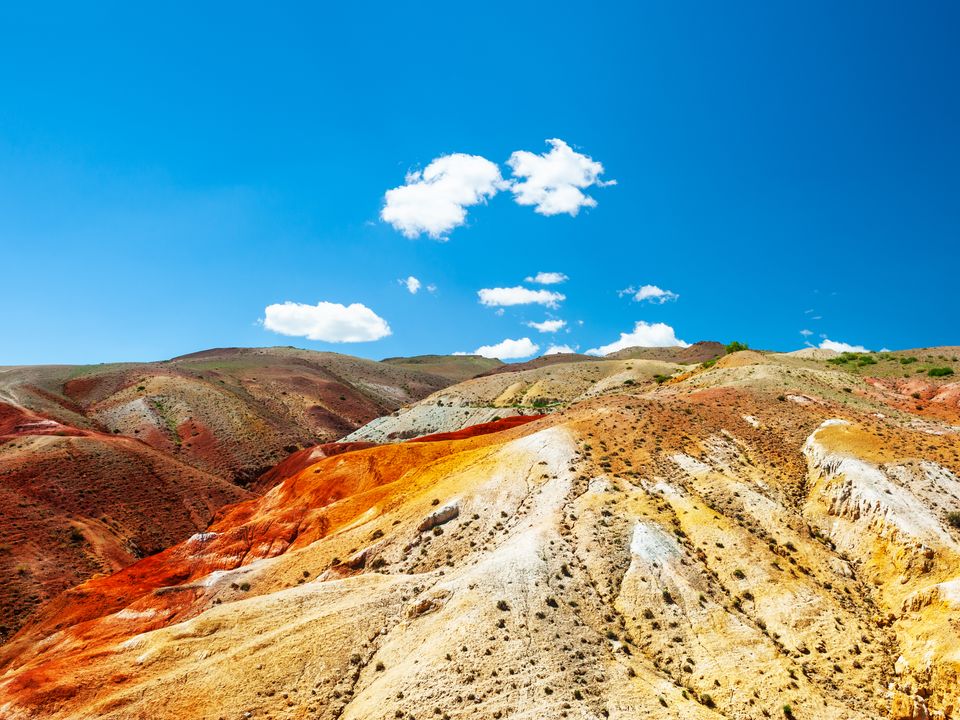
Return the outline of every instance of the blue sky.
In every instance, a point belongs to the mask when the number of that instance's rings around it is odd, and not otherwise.
[[[293,345],[372,357],[465,351],[526,338],[542,352],[552,345],[601,349],[642,323],[665,324],[680,341],[740,339],[755,347],[787,350],[828,339],[876,349],[959,343],[960,119],[960,12],[954,3],[703,3],[535,4],[353,3],[348,6],[169,3],[147,10],[129,4],[6,4],[0,11],[0,292],[4,312],[0,364],[160,359],[213,346]],[[466,222],[435,238],[409,237],[381,218],[387,192],[436,159],[457,153],[483,158],[504,181],[485,203],[464,207]],[[617,183],[579,189],[597,205],[546,215],[517,201],[508,159],[518,150],[542,156],[554,137],[604,169],[595,179]],[[557,305],[483,306],[478,290],[519,287],[564,294]],[[272,325],[336,338],[391,334],[366,342],[330,342],[274,333],[262,324],[268,306],[287,302],[314,307]],[[679,296],[662,302],[633,299],[645,284]],[[539,272],[563,273],[569,280],[553,286],[524,282]],[[560,331],[542,333],[524,323],[566,320]],[[411,276],[422,282],[416,295],[398,281]],[[444,177],[460,190],[462,167]],[[558,198],[549,182],[539,199]]]

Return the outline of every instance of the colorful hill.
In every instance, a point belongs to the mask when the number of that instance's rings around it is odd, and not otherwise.
[[[293,458],[266,494],[224,509],[207,530],[113,575],[89,580],[50,602],[0,652],[0,715],[6,718],[477,718],[608,717],[873,719],[951,717],[960,700],[957,616],[960,579],[960,408],[951,376],[929,376],[928,400],[822,360],[746,352],[658,381],[609,385],[528,421],[504,420],[450,436]]]

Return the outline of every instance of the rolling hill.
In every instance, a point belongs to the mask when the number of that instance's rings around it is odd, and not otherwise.
[[[638,361],[610,360],[534,369],[517,389],[483,377],[446,390],[449,397],[494,406],[514,398],[522,406],[536,382],[556,400],[533,416],[475,425],[456,434],[293,458],[267,493],[224,509],[206,531],[111,575],[88,580],[44,606],[0,653],[0,713],[9,718],[508,718],[579,717],[896,719],[951,718],[960,699],[957,615],[960,579],[960,406],[954,374],[917,372],[894,356],[881,359],[877,377],[864,364],[742,351],[708,366],[675,366],[669,377]],[[933,351],[944,369],[960,370],[950,351]],[[570,377],[546,377],[560,368]]]
[[[329,442],[369,421],[450,383],[443,377],[337,354],[273,348],[210,350],[159,363],[0,368],[0,524],[0,642],[9,637],[36,608],[69,587],[97,574],[113,572],[204,529],[222,506],[251,498],[270,487],[273,476],[265,472],[298,449]]]

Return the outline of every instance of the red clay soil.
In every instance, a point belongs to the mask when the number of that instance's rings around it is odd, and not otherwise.
[[[877,394],[874,398],[896,409],[916,415],[953,423],[960,422],[960,383],[956,382],[939,383],[923,378],[916,377],[907,379],[897,378],[865,378],[867,382]]]
[[[144,632],[188,619],[205,610],[209,601],[200,580],[214,571],[230,570],[306,546],[349,525],[374,508],[383,513],[404,502],[405,492],[417,492],[416,488],[396,485],[411,469],[431,463],[457,450],[479,447],[498,441],[489,434],[460,440],[381,445],[324,458],[301,469],[266,495],[224,508],[219,518],[204,532],[108,576],[94,578],[61,594],[32,617],[18,635],[0,649],[0,669],[25,652],[39,649],[38,639],[55,631],[63,631],[76,651],[61,653],[31,672],[23,674],[6,691],[30,697],[37,708],[58,700],[44,692],[73,694],[69,686],[70,668],[130,634],[131,623],[136,623],[136,632]],[[94,621],[127,607],[133,619],[103,624]],[[303,458],[290,458],[292,468]]]
[[[69,427],[8,405],[0,404],[0,615],[0,643],[10,636],[36,607],[74,585],[98,573],[113,572],[146,555],[154,553],[205,527],[219,507],[250,497],[250,493],[216,477],[184,465],[137,440]]]
[[[85,432],[62,424],[56,421],[18,407],[4,403],[0,403],[0,442],[28,435],[85,435]]]
[[[457,431],[431,434],[408,440],[409,443],[422,442],[429,442],[465,439],[496,432],[520,426],[547,416],[542,414],[535,415],[515,415],[485,423],[476,424]]]
[[[377,445],[372,442],[344,442],[342,443],[325,443],[296,451],[259,477],[251,487],[252,491],[259,495],[266,492],[287,478],[294,475],[324,458],[348,452],[366,449]]]

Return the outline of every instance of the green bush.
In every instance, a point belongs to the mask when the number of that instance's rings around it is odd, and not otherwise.
[[[748,350],[750,348],[747,344],[737,341],[733,341],[726,346],[726,353],[729,354],[740,351]]]
[[[948,367],[937,367],[929,370],[927,374],[932,377],[943,377],[955,374],[954,373],[954,370]]]

